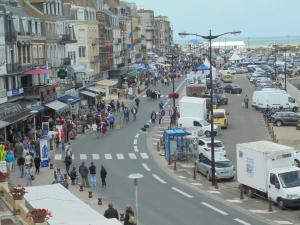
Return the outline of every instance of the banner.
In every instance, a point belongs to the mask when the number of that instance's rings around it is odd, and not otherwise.
[[[44,167],[48,167],[49,161],[49,155],[48,140],[44,139],[40,139],[40,150],[41,166]]]
[[[49,122],[42,122],[42,135],[44,136],[48,136],[48,133],[50,129],[49,128]]]
[[[7,173],[7,168],[6,161],[0,161],[0,172],[5,173]]]

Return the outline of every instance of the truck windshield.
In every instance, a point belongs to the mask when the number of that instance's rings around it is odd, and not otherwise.
[[[223,147],[223,143],[221,142],[214,142],[214,147],[218,148]],[[211,143],[207,143],[207,146],[210,147],[212,146]]]
[[[230,161],[217,161],[216,160],[215,165],[217,168],[222,168],[231,167],[232,166],[232,162]]]
[[[300,171],[292,171],[290,172],[279,174],[279,178],[281,182],[283,187],[285,188],[289,188],[296,187],[300,186]]]

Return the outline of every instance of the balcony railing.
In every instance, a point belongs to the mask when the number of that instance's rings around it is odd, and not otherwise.
[[[71,65],[71,58],[63,58],[63,65]]]
[[[66,34],[62,35],[60,42],[63,44],[72,43],[76,43],[77,41],[77,40],[72,38],[70,34]]]
[[[9,74],[13,73],[17,73],[22,72],[23,68],[21,65],[22,64],[16,63],[12,63],[14,64],[6,64],[7,72]]]
[[[45,58],[33,58],[32,61],[33,66],[45,66],[46,65],[46,61]]]
[[[16,42],[17,38],[17,32],[5,32],[5,40],[7,43],[11,43]]]
[[[37,86],[27,87],[23,87],[24,91],[24,93],[25,97],[30,98],[42,98],[43,95],[44,99],[47,95],[49,97],[55,95],[56,95],[56,90],[54,86],[55,85],[35,85]]]

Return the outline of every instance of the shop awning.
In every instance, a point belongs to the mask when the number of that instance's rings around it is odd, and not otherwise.
[[[75,96],[68,95],[64,95],[60,97],[59,96],[58,100],[64,103],[69,104],[74,104],[78,102],[80,102],[80,98]]]
[[[5,121],[0,120],[0,129],[7,127],[9,124],[10,126],[10,123]]]
[[[139,72],[135,70],[134,70],[130,72],[126,75],[133,78],[137,78],[139,74]]]
[[[80,93],[87,96],[92,97],[94,98],[98,96],[99,95],[89,91],[83,91],[81,92]]]
[[[94,92],[98,94],[104,93],[105,95],[106,91],[106,90],[102,88],[98,87],[90,87],[86,88],[89,92],[90,91]]]
[[[14,123],[27,118],[28,117],[32,115],[30,112],[31,110],[25,107],[24,107],[17,103],[5,103],[0,105],[0,116],[1,120],[10,123]]]
[[[64,103],[57,100],[54,101],[47,104],[45,104],[45,106],[56,111],[56,112],[64,110],[68,108],[68,105]]]
[[[42,106],[35,106],[31,108],[31,111],[44,112],[45,110],[46,109]]]
[[[34,68],[36,69],[32,69],[30,70],[25,72],[24,74],[27,75],[40,75],[47,74],[48,72],[48,70],[47,69],[39,68]]]

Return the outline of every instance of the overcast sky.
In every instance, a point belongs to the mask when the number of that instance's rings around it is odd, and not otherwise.
[[[254,37],[287,36],[300,35],[300,0],[132,0],[137,4],[138,8],[150,9],[154,10],[155,15],[164,15],[169,17],[174,29],[174,38],[178,39],[177,33],[181,31],[192,32],[196,32],[206,34],[211,27],[214,34],[240,29],[242,32],[242,37]]]

